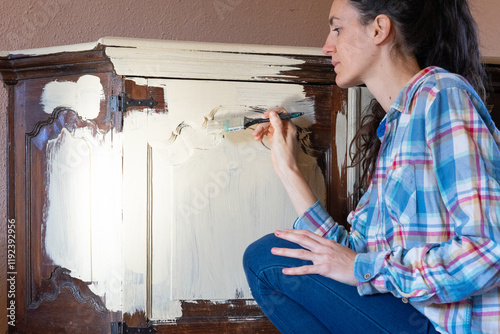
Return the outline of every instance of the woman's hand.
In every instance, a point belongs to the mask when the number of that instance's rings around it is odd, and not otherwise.
[[[296,159],[297,144],[296,133],[296,128],[291,121],[282,121],[277,114],[286,111],[283,107],[269,110],[263,114],[263,118],[269,118],[271,123],[263,123],[258,125],[253,133],[256,140],[260,141],[267,135],[271,145],[271,153],[274,170],[280,178],[291,200],[298,215],[301,215],[317,201],[316,197],[301,173],[298,167]]]
[[[355,286],[358,282],[354,275],[354,264],[357,253],[350,249],[341,245],[332,240],[326,239],[311,232],[306,230],[286,230],[282,231],[276,231],[275,236],[295,243],[306,249],[297,249],[275,248],[271,250],[274,255],[277,255],[310,261],[314,264],[300,267],[282,269],[285,275],[299,275],[318,274],[346,284]]]
[[[257,126],[253,133],[254,138],[258,141],[260,141],[266,136],[268,137],[270,142],[272,155],[272,160],[275,171],[279,176],[282,176],[291,170],[297,171],[296,157],[297,145],[296,135],[297,131],[292,122],[288,121],[282,121],[279,117],[279,113],[286,112],[285,108],[277,108],[266,111],[263,115],[263,118],[269,118],[271,123],[262,123]]]

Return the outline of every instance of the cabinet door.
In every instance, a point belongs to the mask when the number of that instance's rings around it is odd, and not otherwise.
[[[127,324],[137,324],[146,319],[157,325],[164,323],[176,324],[162,330],[178,330],[206,325],[204,332],[220,332],[238,324],[239,328],[271,328],[254,302],[246,282],[241,262],[245,248],[255,240],[278,229],[291,228],[297,215],[279,179],[273,169],[268,141],[255,142],[251,129],[235,132],[207,131],[207,120],[221,121],[246,116],[260,118],[263,110],[284,105],[291,111],[303,111],[306,115],[293,121],[297,124],[300,144],[298,151],[299,165],[307,180],[322,203],[329,207],[333,205],[340,208],[345,204],[345,180],[341,181],[343,163],[345,159],[345,138],[335,142],[334,130],[338,119],[347,124],[343,106],[343,93],[332,86],[273,83],[205,81],[201,80],[127,79],[124,85],[129,96],[143,100],[154,95],[161,103],[153,109],[129,108],[124,115],[122,132],[123,152],[123,234],[124,250],[124,319]],[[344,209],[336,211],[339,217],[345,214]],[[343,154],[338,163],[337,150]]]
[[[13,178],[9,185],[9,218],[15,222],[16,254],[15,267],[9,267],[9,275],[15,279],[15,294],[8,298],[16,307],[14,325],[9,328],[16,333],[105,333],[111,330],[110,323],[121,319],[122,260],[121,253],[121,199],[115,195],[121,192],[121,146],[115,144],[107,97],[112,92],[111,77],[106,74],[60,76],[56,79],[38,78],[22,80],[14,86],[10,86],[9,135],[11,145],[9,159],[9,178]]]

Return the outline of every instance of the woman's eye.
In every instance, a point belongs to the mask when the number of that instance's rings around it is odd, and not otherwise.
[[[339,34],[341,29],[340,28],[336,28],[332,30],[334,31],[332,32],[336,32],[338,36],[338,34]]]

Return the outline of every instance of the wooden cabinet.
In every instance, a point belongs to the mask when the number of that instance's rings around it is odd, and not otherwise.
[[[262,110],[279,106],[305,112],[307,116],[294,120],[299,129],[299,160],[302,169],[317,195],[337,220],[343,222],[348,213],[347,180],[352,178],[343,169],[347,160],[347,143],[355,124],[357,104],[351,104],[352,115],[349,119],[348,93],[335,86],[333,69],[328,58],[317,49],[175,42],[111,38],[104,38],[95,43],[26,51],[0,53],[0,71],[9,93],[8,118],[8,218],[15,223],[16,257],[8,271],[15,277],[15,295],[7,301],[15,304],[15,327],[9,329],[17,333],[100,333],[145,332],[133,328],[146,328],[162,333],[270,333],[275,331],[252,299],[241,265],[241,257],[247,245],[263,235],[292,225],[296,215],[283,187],[273,172],[268,142],[255,142],[249,130],[228,133],[207,131],[207,121],[245,115],[259,117]]]

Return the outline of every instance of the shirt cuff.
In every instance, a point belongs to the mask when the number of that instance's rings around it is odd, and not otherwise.
[[[354,274],[358,282],[358,293],[361,295],[368,295],[388,292],[386,291],[381,291],[375,288],[375,286],[379,287],[384,285],[383,282],[378,282],[382,273],[386,257],[390,254],[390,250],[385,252],[376,252],[362,253],[357,255],[354,264]]]
[[[326,236],[329,232],[336,224],[330,216],[326,210],[319,201],[316,201],[310,208],[294,221],[293,228],[296,229],[308,230],[312,232],[321,236]]]

